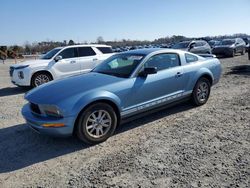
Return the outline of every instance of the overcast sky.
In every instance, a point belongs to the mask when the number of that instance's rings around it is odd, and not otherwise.
[[[190,37],[195,37],[241,33],[245,33],[250,34],[250,0],[1,0],[0,5],[0,45],[23,45],[27,40],[31,43],[37,41],[48,41],[46,40],[60,41],[72,39],[76,42],[95,42],[98,36],[102,36],[106,40],[136,39],[143,40],[151,40],[162,37],[176,35],[182,35]]]

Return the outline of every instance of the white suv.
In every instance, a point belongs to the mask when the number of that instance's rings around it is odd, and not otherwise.
[[[103,45],[97,45],[78,45],[63,47],[59,47],[54,49],[50,51],[39,59],[35,60],[25,61],[21,63],[10,66],[10,74],[12,83],[18,86],[29,86],[36,87],[49,81],[66,77],[79,74],[86,73],[92,70],[96,65],[100,63],[104,60],[113,55],[111,46]]]

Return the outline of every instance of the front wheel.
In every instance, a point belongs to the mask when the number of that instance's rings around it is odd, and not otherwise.
[[[211,85],[208,79],[207,79],[203,77],[199,79],[196,84],[193,91],[192,96],[193,101],[196,106],[200,106],[206,103],[209,97],[210,93]]]
[[[37,87],[52,80],[52,78],[50,74],[45,72],[37,72],[39,73],[35,73],[32,77],[31,82],[31,86],[33,87]]]
[[[81,113],[76,129],[76,133],[78,138],[88,144],[96,144],[102,142],[106,140],[111,136],[113,135],[117,126],[117,116],[113,108],[109,105],[105,103],[97,103],[90,106],[85,110]]]
[[[234,57],[236,53],[236,50],[232,50],[231,55],[229,56]]]

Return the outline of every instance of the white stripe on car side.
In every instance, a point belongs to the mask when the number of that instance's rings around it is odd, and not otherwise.
[[[169,97],[169,95],[159,98],[156,99],[152,101],[142,104],[140,104],[136,106],[129,109],[125,109],[125,110],[121,112],[121,116],[123,116],[127,115],[131,113],[137,112],[157,105],[163,103],[170,101],[174,99],[186,96],[192,93],[192,89],[191,91],[182,92],[177,94],[171,95]]]

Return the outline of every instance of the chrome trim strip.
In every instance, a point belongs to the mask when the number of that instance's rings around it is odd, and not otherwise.
[[[130,107],[125,109],[121,112],[121,116],[123,116],[139,111],[149,108],[153,106],[155,106],[159,104],[167,102],[174,99],[186,96],[192,93],[192,89],[191,91],[181,92],[173,95],[169,95],[165,96],[149,101],[145,103],[141,103],[141,104]]]

